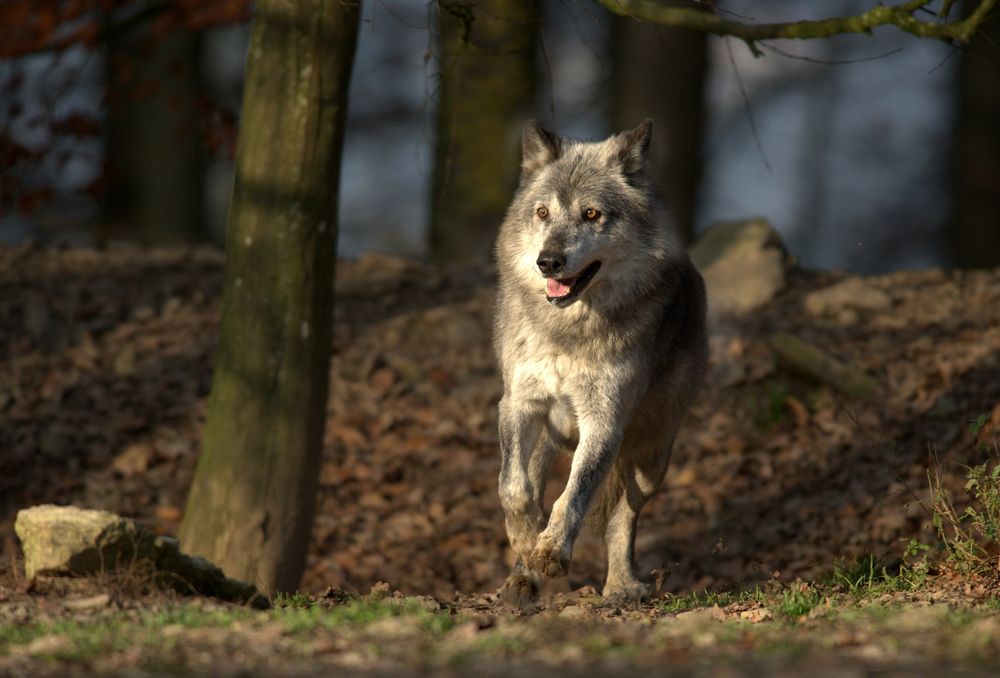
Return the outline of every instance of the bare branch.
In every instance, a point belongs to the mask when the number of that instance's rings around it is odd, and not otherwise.
[[[981,0],[965,20],[947,21],[933,21],[917,19],[913,13],[929,4],[929,0],[911,0],[897,5],[879,6],[857,15],[791,22],[752,24],[726,19],[717,14],[690,8],[667,7],[654,0],[596,0],[612,13],[649,22],[701,31],[717,35],[741,38],[753,48],[758,40],[822,38],[845,33],[871,33],[875,27],[890,25],[917,36],[944,39],[966,44],[996,4],[999,0]]]

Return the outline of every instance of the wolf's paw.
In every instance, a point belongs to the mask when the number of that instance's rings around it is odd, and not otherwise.
[[[635,579],[630,581],[624,582],[610,583],[606,584],[602,593],[606,605],[610,605],[619,606],[629,602],[639,603],[651,599],[652,595],[652,586]]]
[[[539,538],[536,548],[527,558],[527,564],[530,569],[549,577],[556,577],[565,576],[568,572],[570,557],[569,553],[558,545],[554,545],[543,538]]]
[[[534,604],[538,597],[539,590],[538,583],[530,576],[515,574],[511,574],[505,581],[498,594],[499,598],[508,605],[520,608],[528,607]]]

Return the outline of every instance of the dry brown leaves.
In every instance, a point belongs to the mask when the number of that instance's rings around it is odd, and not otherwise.
[[[802,309],[805,293],[842,280],[842,275],[797,272],[785,293],[748,321],[717,329],[712,339],[713,363],[710,381],[679,438],[665,488],[643,513],[638,548],[644,572],[669,569],[665,590],[813,576],[854,555],[898,553],[900,536],[920,536],[927,519],[916,500],[925,500],[929,449],[943,460],[946,484],[961,492],[962,468],[975,454],[965,431],[967,418],[1000,410],[1000,272],[924,272],[898,273],[864,281],[893,301],[891,307],[816,318]],[[496,493],[497,459],[495,424],[500,388],[489,344],[492,278],[476,271],[439,271],[391,258],[369,257],[340,264],[330,406],[319,507],[304,588],[321,591],[330,585],[364,592],[380,580],[406,593],[454,598],[456,592],[488,592],[498,587],[511,561]],[[17,508],[46,501],[75,502],[134,516],[163,532],[175,534],[195,461],[218,317],[222,257],[203,250],[58,251],[22,249],[0,251],[0,554],[11,553],[10,523]],[[882,387],[876,398],[845,404],[825,388],[788,372],[769,351],[766,338],[775,331],[791,332],[873,375]],[[578,545],[569,585],[601,585],[603,555],[599,540],[586,535]],[[560,459],[554,474],[565,477],[568,461]],[[549,499],[557,495],[561,483],[553,481]]]

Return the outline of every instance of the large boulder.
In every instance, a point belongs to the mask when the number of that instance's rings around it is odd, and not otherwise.
[[[136,563],[150,564],[161,582],[184,593],[194,593],[243,602],[264,603],[255,587],[250,584],[229,578],[215,565],[204,559],[181,552],[176,539],[155,535],[140,523],[106,511],[85,509],[74,506],[41,505],[18,511],[15,523],[15,531],[21,543],[25,558],[25,576],[30,579],[37,576],[86,575],[126,568]]]
[[[15,531],[21,543],[25,559],[25,575],[30,578],[40,575],[90,574],[104,570],[110,571],[133,561],[138,554],[148,550],[154,538],[150,532],[136,522],[105,511],[83,509],[73,506],[40,505],[19,511],[16,518]]]
[[[760,218],[744,221],[722,222],[711,225],[690,248],[690,258],[705,280],[710,313],[714,316],[740,316],[762,307],[783,289],[791,260],[778,233],[766,220]]]

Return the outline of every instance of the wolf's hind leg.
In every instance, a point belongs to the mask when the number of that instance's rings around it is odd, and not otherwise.
[[[646,458],[641,466],[633,464],[631,459],[622,459],[624,491],[609,515],[604,534],[608,555],[608,572],[603,594],[606,600],[618,599],[639,602],[649,598],[652,592],[650,585],[641,581],[636,575],[636,569],[634,548],[638,516],[642,508],[653,495],[661,483],[666,470],[669,455],[669,451],[656,457]]]

